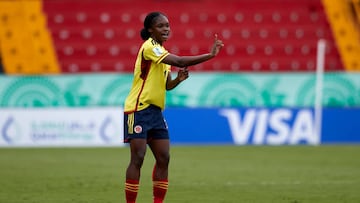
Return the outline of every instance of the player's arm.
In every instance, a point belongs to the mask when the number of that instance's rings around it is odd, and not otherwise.
[[[217,38],[217,35],[215,35],[215,39],[211,50],[210,53],[192,56],[179,56],[172,54],[170,54],[163,59],[162,62],[173,66],[182,67],[186,67],[195,65],[209,60],[213,58],[218,54],[220,50],[224,45],[222,41]]]
[[[172,80],[171,73],[169,73],[167,78],[166,85],[166,90],[171,90],[173,89],[179,84],[183,81],[187,79],[189,76],[187,67],[183,68],[185,69],[180,69],[178,72],[177,76],[174,80],[173,78]]]

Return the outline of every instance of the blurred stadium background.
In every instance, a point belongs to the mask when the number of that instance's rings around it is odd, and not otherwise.
[[[218,144],[259,145],[355,143],[360,142],[360,60],[360,0],[232,0],[138,0],[0,0],[0,49],[2,66],[0,80],[0,146],[122,146],[122,105],[131,84],[133,65],[141,41],[139,34],[145,14],[154,10],[166,13],[171,23],[172,37],[164,46],[172,53],[182,55],[197,54],[207,52],[216,32],[226,45],[216,59],[191,68],[191,78],[168,94],[166,114],[174,144]],[[324,71],[317,72],[317,46],[320,39],[326,40]],[[188,127],[183,128],[180,123]]]
[[[1,182],[0,203],[39,202],[122,202],[124,173],[128,162],[129,152],[122,142],[122,105],[131,85],[133,65],[141,41],[139,34],[144,17],[148,12],[156,10],[167,14],[171,24],[172,37],[164,46],[171,52],[181,55],[196,54],[208,51],[216,32],[224,42],[225,47],[216,59],[191,68],[190,78],[168,94],[165,115],[170,129],[172,146],[171,185],[166,201],[175,202],[237,203],[300,202],[359,202],[360,177],[359,173],[360,113],[360,25],[360,0],[107,0],[0,0],[0,178]],[[149,202],[152,196],[151,175],[153,164],[151,153],[147,154],[143,169],[141,191],[138,197],[139,202]],[[325,40],[324,64],[322,72],[317,57],[319,40]]]

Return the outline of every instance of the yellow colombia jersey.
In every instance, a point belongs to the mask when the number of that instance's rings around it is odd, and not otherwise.
[[[124,111],[127,113],[143,110],[151,104],[159,107],[163,110],[165,105],[166,83],[167,78],[170,71],[170,65],[165,64],[161,62],[169,53],[164,47],[151,38],[150,38],[144,42],[139,50],[135,65],[134,73],[134,77],[132,85],[130,92],[125,101]]]

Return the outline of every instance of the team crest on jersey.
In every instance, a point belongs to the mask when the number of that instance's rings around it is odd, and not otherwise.
[[[159,47],[155,47],[154,46],[153,51],[156,56],[161,56],[163,54],[163,50]]]
[[[142,127],[140,125],[136,125],[134,128],[134,132],[137,133],[141,133],[142,131]]]

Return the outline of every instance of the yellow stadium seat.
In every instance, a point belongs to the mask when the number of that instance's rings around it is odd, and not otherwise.
[[[49,31],[47,27],[46,17],[42,11],[42,0],[34,0],[30,1],[26,0],[18,0],[16,1],[0,1],[0,23],[1,27],[0,34],[2,62],[4,66],[4,71],[9,74],[48,74],[59,73],[60,70],[53,44]]]
[[[342,60],[346,70],[351,71],[360,71],[360,65],[358,61],[358,57],[360,56],[360,29],[359,22],[357,20],[356,11],[355,14],[352,10],[353,4],[355,2],[360,2],[359,0],[334,1],[332,0],[322,0],[323,4],[331,26]]]
[[[353,4],[353,7],[356,13],[357,21],[360,26],[360,0],[352,0]]]

